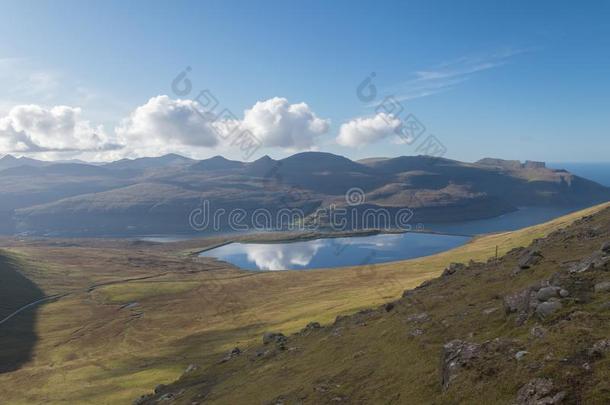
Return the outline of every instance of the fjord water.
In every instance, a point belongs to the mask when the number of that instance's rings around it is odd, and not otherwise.
[[[457,236],[410,233],[401,234],[382,234],[370,236],[350,237],[318,239],[300,242],[256,244],[252,243],[234,243],[204,252],[200,256],[216,257],[245,269],[254,270],[276,270],[326,268],[387,262],[430,255],[459,246],[467,242],[470,238],[466,236]]]

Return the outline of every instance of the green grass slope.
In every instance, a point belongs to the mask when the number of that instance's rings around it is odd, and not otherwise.
[[[243,353],[200,365],[199,369],[185,374],[175,383],[165,387],[158,387],[154,396],[142,399],[141,403],[156,403],[159,399],[178,404],[334,404],[338,403],[365,404],[457,403],[538,404],[568,403],[605,404],[610,402],[610,233],[610,207],[583,218],[566,228],[556,230],[544,239],[533,240],[528,249],[513,249],[498,260],[476,262],[428,282],[390,304],[343,317],[321,327],[310,327],[272,343],[254,345],[240,347]],[[528,291],[526,305],[515,313],[511,312],[507,303],[522,291]],[[541,259],[520,270],[520,263],[535,250]],[[550,286],[553,298],[542,296],[541,288]],[[527,240],[521,231],[513,235],[512,242]],[[548,306],[558,306],[552,314],[542,311]],[[469,248],[475,253],[476,242]]]

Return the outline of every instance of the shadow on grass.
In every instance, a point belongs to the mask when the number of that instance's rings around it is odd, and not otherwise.
[[[37,336],[35,328],[37,313],[37,308],[33,307],[25,310],[0,325],[0,374],[17,370],[25,363],[31,359]],[[23,275],[19,270],[24,266],[19,259],[0,251],[0,320],[4,319],[15,311],[28,304],[44,298],[44,293],[37,285]]]

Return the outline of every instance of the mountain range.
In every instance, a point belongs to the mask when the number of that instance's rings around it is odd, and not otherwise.
[[[393,158],[373,158],[356,161],[330,153],[304,152],[277,161],[267,156],[252,162],[232,161],[219,156],[203,160],[194,160],[175,154],[94,164],[77,161],[49,162],[7,155],[0,159],[0,232],[45,235],[86,235],[90,236],[193,232],[189,224],[189,214],[208,199],[212,209],[222,208],[228,211],[238,208],[250,213],[259,208],[266,208],[272,213],[284,208],[299,209],[312,216],[317,209],[331,205],[346,207],[345,192],[355,188],[365,191],[363,207],[383,207],[389,209],[411,208],[414,213],[413,222],[444,222],[486,218],[512,211],[522,206],[582,206],[610,200],[610,189],[562,170],[547,168],[543,162],[522,162],[487,158],[474,163],[427,156],[404,156]]]

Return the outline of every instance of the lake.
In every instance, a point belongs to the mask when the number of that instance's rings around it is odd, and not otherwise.
[[[454,248],[466,243],[471,239],[470,235],[513,230],[545,222],[573,211],[578,208],[557,208],[523,207],[517,211],[497,217],[480,220],[438,224],[423,224],[425,230],[463,235],[464,236],[417,233],[389,234],[319,239],[288,243],[233,243],[203,252],[200,256],[217,258],[247,270],[273,270],[326,268],[388,262],[408,259],[430,255]]]
[[[368,236],[317,239],[308,241],[285,243],[233,243],[201,253],[201,256],[215,257],[248,270],[276,270],[325,268],[387,262],[400,260],[435,254],[462,245],[468,241],[471,237],[410,233],[401,234],[383,234]]]

